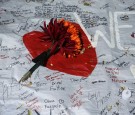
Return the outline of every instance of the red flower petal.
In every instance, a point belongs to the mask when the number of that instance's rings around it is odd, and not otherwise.
[[[53,70],[57,70],[63,72],[74,75],[88,77],[92,72],[96,66],[97,62],[97,58],[95,48],[89,48],[87,47],[92,45],[91,44],[88,39],[87,37],[81,28],[78,24],[75,24],[75,25],[79,30],[81,33],[81,35],[83,43],[83,48],[85,48],[85,50],[83,54],[76,55],[78,56],[76,57],[66,58],[59,52],[54,55],[50,57],[47,63],[46,67]],[[29,51],[30,53],[33,57],[34,58],[36,57],[44,51],[48,49],[50,47],[50,43],[48,42],[42,42],[40,38],[44,36],[45,35],[44,32],[34,31],[29,33],[28,33],[23,36],[23,41],[26,47]]]

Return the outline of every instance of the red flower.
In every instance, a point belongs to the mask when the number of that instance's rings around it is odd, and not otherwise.
[[[23,41],[30,53],[33,57],[34,58],[41,54],[43,52],[47,50],[51,47],[52,55],[54,51],[58,46],[60,51],[50,57],[47,62],[46,67],[52,69],[52,70],[56,70],[70,74],[76,75],[79,76],[85,76],[85,77],[89,76],[94,69],[97,63],[97,59],[96,55],[95,48],[92,47],[87,37],[81,28],[78,24],[69,22],[70,21],[61,20],[59,21],[52,19],[48,25],[46,27],[46,23],[44,23],[44,27],[41,28],[44,30],[43,32],[35,31],[28,33],[23,36]],[[66,58],[62,55],[66,55],[68,57],[72,57],[70,58]]]
[[[44,27],[41,26],[41,27],[44,31],[45,35],[40,39],[46,43],[48,41],[52,43],[53,44],[52,46],[52,50],[51,52],[53,53],[57,46],[58,47],[59,47],[61,53],[65,55],[67,56],[65,57],[76,56],[74,55],[79,54],[82,48],[81,38],[80,38],[78,29],[70,22],[69,21],[61,20],[57,21],[57,19],[51,19],[50,23],[47,26],[45,21],[44,23]]]

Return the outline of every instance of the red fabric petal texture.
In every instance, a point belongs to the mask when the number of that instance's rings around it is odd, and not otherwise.
[[[75,25],[79,30],[81,34],[81,36],[83,43],[83,48],[85,48],[85,50],[83,54],[80,54],[76,56],[78,57],[73,57],[67,58],[64,56],[59,52],[54,55],[51,56],[48,61],[46,67],[52,70],[56,70],[70,74],[78,76],[88,77],[92,72],[96,66],[97,62],[97,58],[95,48],[92,47],[88,48],[91,44],[88,39],[87,37],[81,28],[78,24],[75,24]],[[50,47],[51,43],[44,41],[46,42],[42,42],[40,38],[46,35],[43,33],[45,32],[33,31],[29,33],[28,33],[23,36],[23,41],[26,47],[34,59],[36,57],[44,51],[48,49]]]

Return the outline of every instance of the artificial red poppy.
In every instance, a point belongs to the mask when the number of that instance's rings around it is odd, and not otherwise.
[[[38,31],[33,31],[24,35],[23,37],[23,41],[26,47],[34,59],[35,58],[43,52],[46,51],[51,48],[51,52],[52,54],[47,61],[45,65],[45,67],[50,68],[48,69],[56,70],[70,74],[78,76],[82,76],[87,77],[89,76],[96,66],[97,62],[97,58],[95,48],[92,47],[87,37],[79,25],[76,23],[68,22],[70,21],[52,19],[48,25],[46,27],[46,23],[44,23],[44,27],[42,27],[43,31],[42,32]],[[54,50],[58,47],[59,47],[59,51],[58,52],[54,54]]]

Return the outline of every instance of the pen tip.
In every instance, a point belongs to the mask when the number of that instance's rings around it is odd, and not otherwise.
[[[31,77],[31,75],[32,75],[30,71],[28,71],[28,72],[23,75],[23,76],[19,81],[19,83],[26,81],[27,79]]]

